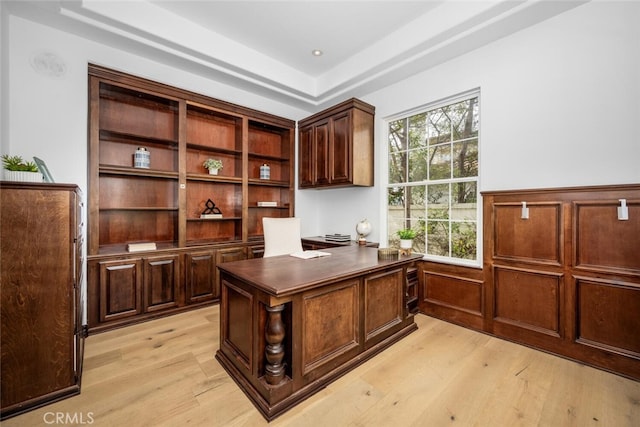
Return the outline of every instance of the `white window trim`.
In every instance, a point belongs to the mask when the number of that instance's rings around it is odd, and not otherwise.
[[[428,103],[382,118],[382,138],[380,163],[381,176],[380,219],[384,227],[380,235],[381,242],[385,247],[389,246],[387,193],[389,186],[389,156],[388,131],[390,122],[433,109],[465,100],[477,95],[481,118],[478,124],[478,146],[479,154],[477,183],[478,193],[476,211],[477,224],[476,241],[477,260],[470,260],[424,254],[422,260],[476,268],[483,268],[483,207],[481,191],[482,161],[483,154],[482,143],[482,118],[483,114],[481,92],[479,87],[452,96]],[[405,186],[409,183],[401,183],[400,186]]]

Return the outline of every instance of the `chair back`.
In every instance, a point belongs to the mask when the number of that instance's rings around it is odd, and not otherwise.
[[[273,218],[263,217],[264,242],[265,246],[263,258],[281,255],[287,255],[293,253],[302,251],[300,224],[300,218]]]

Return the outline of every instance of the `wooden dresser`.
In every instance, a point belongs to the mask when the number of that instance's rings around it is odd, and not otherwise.
[[[80,388],[83,348],[83,341],[80,293],[82,269],[81,193],[76,185],[2,182],[0,186],[0,209],[1,239],[0,248],[1,276],[1,415],[3,419],[79,393]]]

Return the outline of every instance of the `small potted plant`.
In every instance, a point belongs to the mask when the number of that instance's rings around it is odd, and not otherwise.
[[[400,239],[400,249],[411,249],[413,245],[413,240],[417,234],[413,229],[408,228],[397,230],[397,234]]]
[[[31,182],[43,182],[43,175],[39,171],[36,164],[32,162],[23,160],[21,156],[10,156],[7,154],[2,155],[2,162],[5,170],[4,175],[6,180],[12,181]]]
[[[223,168],[223,164],[221,160],[217,159],[213,159],[209,158],[203,164],[203,166],[209,170],[209,174],[213,175],[217,175],[218,174],[218,170]]]

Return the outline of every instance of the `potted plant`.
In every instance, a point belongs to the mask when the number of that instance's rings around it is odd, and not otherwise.
[[[397,230],[397,234],[400,238],[400,249],[411,249],[413,245],[413,240],[417,234],[413,229],[408,228]]]
[[[2,155],[2,162],[5,170],[4,175],[6,180],[12,181],[33,182],[43,182],[43,175],[39,171],[35,163],[29,161],[25,162],[21,156],[10,156],[7,154]]]
[[[214,159],[208,158],[203,164],[203,166],[209,170],[209,174],[216,175],[217,175],[219,169],[222,169],[223,167],[222,161],[218,159]]]

